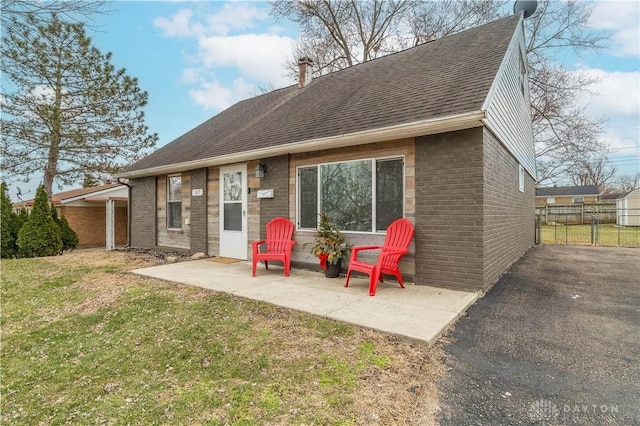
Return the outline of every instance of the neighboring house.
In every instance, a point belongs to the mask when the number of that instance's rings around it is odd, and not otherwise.
[[[300,60],[300,83],[239,102],[119,173],[131,186],[130,242],[133,247],[178,249],[240,259],[250,258],[250,242],[264,236],[265,224],[274,217],[286,216],[296,223],[293,265],[300,266],[319,264],[305,244],[312,241],[319,211],[327,211],[355,245],[383,244],[385,228],[396,218],[406,217],[416,225],[415,239],[400,268],[418,284],[476,291],[487,290],[534,242],[535,162],[522,16],[516,15],[311,80],[310,60]]]
[[[596,185],[587,185],[585,186],[560,186],[536,188],[536,192],[535,203],[536,207],[551,205],[569,205],[574,204],[597,203],[599,200],[600,191]]]
[[[617,224],[621,226],[640,226],[640,189],[636,189],[621,195],[616,201],[616,206]]]
[[[92,247],[105,246],[109,251],[117,245],[126,245],[128,228],[128,188],[124,185],[115,183],[105,185],[71,190],[52,194],[52,202],[56,207],[59,216],[64,215],[70,226],[77,234],[79,238],[79,247]],[[22,202],[12,204],[16,212],[25,207],[29,212],[33,205],[33,199]]]

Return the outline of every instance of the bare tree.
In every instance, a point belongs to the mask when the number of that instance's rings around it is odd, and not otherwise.
[[[602,191],[609,187],[612,180],[617,170],[610,165],[608,157],[605,153],[604,155],[596,155],[588,156],[580,160],[575,160],[575,165],[569,172],[574,185],[584,186],[589,185],[595,185]]]
[[[403,48],[422,43],[491,21],[504,15],[505,1],[447,0],[435,2],[411,1],[367,1],[353,2],[334,0],[274,0],[272,12],[274,16],[288,18],[300,24],[303,35],[295,47],[287,67],[292,78],[297,74],[297,58],[309,56],[315,61],[314,74],[319,75],[348,67]],[[568,172],[580,165],[576,161],[602,152],[605,148],[599,139],[604,119],[589,117],[577,103],[577,98],[597,80],[586,75],[569,71],[556,59],[558,53],[570,49],[579,54],[604,48],[608,39],[605,35],[590,30],[588,24],[594,4],[582,1],[551,2],[539,1],[537,12],[525,21],[533,124],[539,182],[555,181],[568,177]]]
[[[295,70],[298,58],[307,56],[312,57],[316,66],[314,72],[318,75],[349,67],[400,49],[400,31],[403,27],[402,20],[407,18],[407,13],[415,3],[407,0],[342,1],[338,0],[277,0],[272,3],[272,16],[287,18],[299,24],[303,35],[295,47],[289,68]]]
[[[508,2],[507,0],[492,1],[464,0],[444,0],[440,1],[420,1],[414,2],[408,14],[412,45],[414,46],[440,38],[470,28],[475,27],[493,20],[502,15],[501,11]]]
[[[591,51],[597,51],[606,47],[608,39],[605,35],[590,30],[588,24],[594,5],[588,2],[576,1],[558,2],[540,1],[536,13],[525,21],[531,102],[533,113],[532,117],[537,163],[538,182],[555,182],[571,175],[571,171],[580,168],[586,157],[606,155],[606,148],[600,140],[604,118],[594,118],[587,115],[583,107],[578,106],[576,101],[581,94],[588,91],[597,80],[582,73],[569,71],[555,59],[556,55],[565,50],[572,50],[578,55]]]
[[[640,172],[634,174],[628,175],[623,175],[621,176],[613,182],[612,187],[617,190],[624,192],[635,190],[640,188]]]

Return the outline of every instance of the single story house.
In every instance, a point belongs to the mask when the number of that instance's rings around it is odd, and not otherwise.
[[[415,239],[401,265],[402,273],[417,284],[484,292],[534,244],[535,161],[522,13],[319,77],[311,79],[311,60],[301,58],[298,84],[240,101],[122,171],[117,177],[127,178],[130,189],[130,242],[133,247],[177,249],[239,259],[250,259],[250,242],[263,237],[266,222],[281,215],[295,222],[293,266],[318,267],[307,243],[312,242],[319,212],[327,212],[354,245],[379,245],[384,241],[386,227],[396,218],[405,217],[416,225]]]
[[[640,226],[640,189],[635,189],[635,190],[622,194],[616,201],[616,207],[617,225],[624,226]]]
[[[125,246],[128,242],[128,190],[127,186],[115,183],[98,186],[75,189],[52,194],[52,201],[57,210],[59,216],[64,215],[70,226],[77,233],[79,240],[79,248],[106,246],[108,251],[114,249],[116,245]],[[33,199],[13,204],[15,212],[25,207],[29,212],[33,205]]]
[[[574,204],[597,203],[599,200],[600,191],[596,185],[586,185],[584,186],[557,186],[536,188],[536,192],[535,203],[536,207],[551,205],[567,205]]]

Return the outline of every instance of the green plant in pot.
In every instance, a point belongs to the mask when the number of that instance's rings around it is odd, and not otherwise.
[[[339,276],[342,262],[342,257],[350,251],[352,245],[346,241],[344,234],[336,226],[332,224],[326,213],[321,213],[318,228],[315,234],[313,246],[311,252],[319,259],[321,268],[325,271],[325,277],[334,278]]]

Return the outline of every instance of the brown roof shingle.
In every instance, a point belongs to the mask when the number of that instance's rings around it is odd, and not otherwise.
[[[352,133],[481,110],[519,21],[519,16],[513,15],[476,28],[465,31],[314,79],[307,87],[300,89],[295,85],[239,102],[225,110],[124,170],[128,172],[210,158],[319,138]]]

